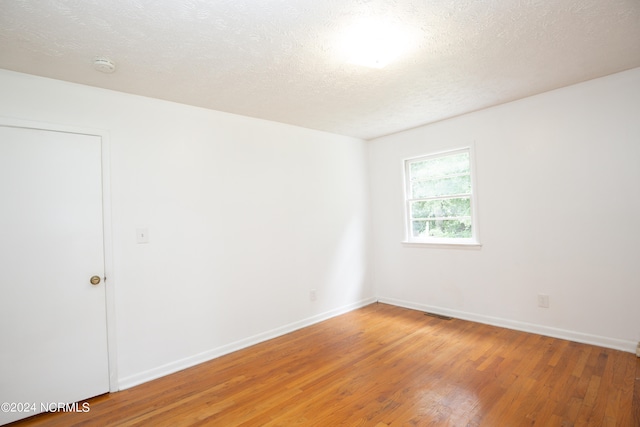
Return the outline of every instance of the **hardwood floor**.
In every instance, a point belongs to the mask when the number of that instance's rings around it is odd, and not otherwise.
[[[640,427],[640,360],[633,354],[454,319],[444,320],[415,311],[382,304],[374,304],[341,316],[131,389],[90,399],[90,413],[47,413],[16,423],[11,426],[148,426],[374,426],[613,426]]]

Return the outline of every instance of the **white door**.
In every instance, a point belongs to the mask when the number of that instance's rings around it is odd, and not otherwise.
[[[101,146],[101,137],[62,132],[0,126],[0,405],[0,425],[32,415],[51,404],[76,402],[109,391],[109,383],[104,275]],[[97,276],[102,280],[96,286],[90,283],[91,276]]]

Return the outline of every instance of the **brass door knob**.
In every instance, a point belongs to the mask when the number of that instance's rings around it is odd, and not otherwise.
[[[98,285],[100,283],[101,279],[99,276],[92,276],[90,279],[90,283],[93,285]]]

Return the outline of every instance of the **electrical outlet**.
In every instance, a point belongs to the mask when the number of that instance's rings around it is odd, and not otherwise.
[[[316,301],[317,299],[317,291],[316,289],[312,289],[309,294],[310,300],[311,301]]]
[[[549,295],[542,294],[538,294],[538,306],[542,308],[549,308]]]

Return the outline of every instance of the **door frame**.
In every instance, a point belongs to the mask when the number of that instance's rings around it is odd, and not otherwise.
[[[118,392],[117,357],[116,315],[115,302],[115,286],[116,282],[113,265],[113,251],[112,228],[110,175],[110,150],[109,131],[102,129],[90,128],[47,123],[0,116],[0,126],[18,128],[95,136],[101,138],[101,159],[103,234],[104,272],[104,283],[106,314],[109,392]]]

